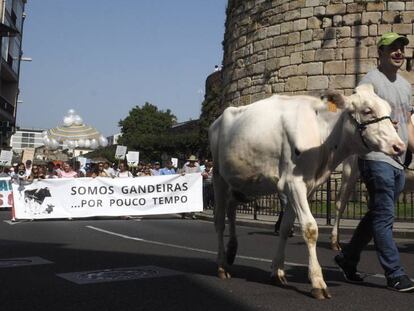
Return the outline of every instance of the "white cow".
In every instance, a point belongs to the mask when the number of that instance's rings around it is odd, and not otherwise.
[[[358,157],[354,155],[347,158],[343,163],[343,170],[341,176],[341,185],[338,192],[338,197],[335,203],[336,212],[335,215],[335,221],[332,229],[331,236],[331,248],[334,250],[341,250],[340,243],[339,234],[340,220],[349,200],[351,194],[360,175],[358,165]],[[405,176],[406,180],[405,185],[403,191],[414,191],[414,171],[410,170],[405,170]],[[413,168],[410,166],[411,170]]]
[[[357,153],[363,154],[371,150],[377,150],[393,156],[400,154],[405,150],[405,146],[398,136],[389,117],[391,110],[390,105],[375,94],[371,85],[362,85],[356,88],[356,94],[346,97],[334,92],[325,97],[331,102],[310,96],[292,96],[276,95],[243,107],[229,107],[223,113],[210,127],[209,136],[214,165],[213,181],[215,196],[215,226],[218,237],[218,276],[223,279],[230,277],[227,265],[233,264],[237,250],[237,242],[235,226],[236,208],[239,201],[254,196],[281,192],[287,195],[289,203],[283,218],[275,256],[272,265],[272,276],[282,284],[286,284],[284,268],[285,255],[284,251],[288,233],[293,224],[296,212],[309,253],[309,277],[312,284],[312,295],[319,299],[330,298],[316,254],[316,244],[318,236],[317,224],[311,213],[307,199],[318,186],[325,181],[338,164],[350,155]],[[225,252],[223,238],[226,212],[229,222],[229,241]]]

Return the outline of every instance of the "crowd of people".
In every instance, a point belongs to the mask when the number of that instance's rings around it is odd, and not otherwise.
[[[191,156],[181,168],[174,167],[172,161],[166,160],[162,168],[160,162],[155,162],[149,163],[141,162],[135,167],[129,167],[127,163],[122,161],[118,164],[107,162],[88,163],[82,167],[79,162],[49,162],[46,164],[36,164],[29,160],[24,163],[17,163],[10,167],[5,166],[0,174],[4,177],[18,177],[25,180],[29,180],[57,178],[101,177],[139,177],[178,174],[198,173],[202,174],[207,183],[211,183],[212,177],[212,162],[207,160],[200,162],[195,156]]]

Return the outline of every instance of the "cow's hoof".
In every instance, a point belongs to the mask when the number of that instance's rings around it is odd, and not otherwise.
[[[227,245],[227,250],[226,255],[227,263],[228,265],[232,265],[234,263],[235,259],[237,253],[238,245],[237,239],[230,239]]]
[[[276,285],[279,286],[287,286],[288,284],[288,282],[285,276],[284,270],[280,269],[279,268],[276,275],[271,276],[271,282]]]
[[[279,277],[273,276],[275,277],[271,277],[271,283],[277,286],[282,287],[288,286],[288,284],[287,279],[283,276],[284,277]]]
[[[311,295],[315,298],[319,300],[322,300],[326,298],[330,299],[332,297],[330,293],[329,292],[328,288],[320,289],[322,288],[313,288],[311,291]]]
[[[231,277],[231,275],[223,268],[219,268],[218,271],[218,277],[223,280],[228,279],[232,278]]]
[[[339,242],[332,242],[331,245],[331,249],[336,251],[340,251],[342,250],[340,245]]]

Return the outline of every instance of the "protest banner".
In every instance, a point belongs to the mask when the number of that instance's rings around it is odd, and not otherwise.
[[[100,216],[152,215],[203,211],[202,192],[202,178],[200,174],[188,174],[184,175],[174,175],[131,178],[109,178],[101,177],[93,178],[49,179],[41,180],[25,185],[12,184],[16,219],[78,218]]]
[[[13,203],[13,195],[12,191],[11,178],[9,177],[0,177],[0,209],[12,207]]]

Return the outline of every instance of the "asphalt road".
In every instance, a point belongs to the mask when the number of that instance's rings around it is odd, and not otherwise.
[[[363,253],[360,270],[368,274],[365,285],[346,284],[331,260],[336,253],[329,249],[328,235],[320,235],[318,246],[318,257],[323,269],[325,278],[333,297],[329,300],[318,301],[310,297],[310,284],[307,278],[307,252],[305,244],[299,234],[289,240],[286,259],[288,264],[286,269],[289,287],[282,288],[271,284],[269,280],[270,265],[276,238],[271,231],[250,227],[238,226],[239,248],[238,256],[231,270],[233,279],[222,281],[216,275],[216,238],[212,222],[197,220],[182,220],[176,215],[127,220],[113,219],[41,221],[9,223],[9,212],[0,212],[0,311],[60,310],[118,310],[285,310],[414,310],[414,294],[404,294],[387,290],[373,247]],[[414,240],[398,240],[402,261],[410,276],[414,278]],[[32,257],[28,260],[16,259]]]

